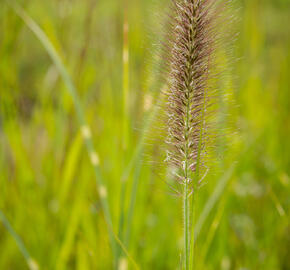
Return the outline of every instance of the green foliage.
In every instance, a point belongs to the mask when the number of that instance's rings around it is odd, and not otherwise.
[[[74,101],[69,94],[59,69],[49,57],[45,48],[23,21],[4,1],[0,2],[0,220],[0,269],[40,269],[112,269],[113,257],[109,234],[120,244],[117,234],[119,228],[121,179],[126,179],[126,187],[123,212],[123,237],[121,247],[121,264],[125,265],[125,258],[130,269],[136,268],[135,261],[141,269],[180,269],[182,246],[182,211],[180,199],[168,194],[169,186],[162,181],[167,169],[162,156],[158,137],[151,127],[160,121],[154,118],[159,108],[155,105],[159,92],[163,86],[161,76],[156,67],[156,44],[163,32],[162,27],[168,1],[129,1],[128,10],[129,34],[129,84],[126,104],[128,112],[124,113],[122,61],[123,47],[123,17],[124,7],[122,1],[67,0],[38,1],[18,1],[33,20],[42,28],[61,60],[76,89],[77,101],[84,110],[84,117],[91,128],[92,137],[100,162],[99,169],[107,189],[109,207],[113,228],[106,225],[104,208],[96,184],[95,172],[80,134],[80,127]],[[235,130],[220,143],[213,158],[217,161],[211,166],[197,200],[197,234],[195,251],[199,269],[290,269],[288,256],[290,241],[289,233],[290,147],[290,38],[288,32],[290,6],[287,0],[241,0],[236,3],[239,8],[237,28],[240,33],[234,50],[233,69],[217,83],[228,98],[220,124],[228,130]],[[127,129],[126,134],[127,149],[124,154],[124,121]]]

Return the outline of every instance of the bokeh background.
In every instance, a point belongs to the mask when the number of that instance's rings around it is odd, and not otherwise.
[[[55,48],[72,79],[90,127],[99,162],[97,178],[101,176],[107,188],[107,195],[113,227],[108,229],[105,221],[93,167],[88,156],[81,134],[74,103],[60,74],[43,45],[11,7],[1,0],[0,5],[0,245],[0,268],[9,270],[30,269],[113,269],[113,258],[108,233],[113,231],[124,244],[134,261],[143,269],[180,269],[182,238],[181,199],[171,194],[163,176],[167,169],[160,155],[151,125],[158,126],[158,117],[154,118],[159,93],[163,87],[162,76],[158,63],[161,59],[158,44],[163,36],[164,17],[170,0],[131,0],[127,6],[120,0],[58,0],[44,1],[30,0],[18,2],[43,30]],[[227,130],[231,130],[231,135],[221,141],[215,153],[216,161],[207,174],[204,186],[199,190],[196,220],[199,232],[196,245],[197,269],[239,269],[290,270],[290,229],[289,220],[290,184],[290,0],[237,0],[235,6],[237,20],[234,24],[239,33],[227,73],[219,82],[219,91],[230,97],[222,106],[224,113],[219,122]],[[120,270],[134,267],[124,252],[120,252]],[[124,36],[124,19],[126,12],[129,26],[128,41]],[[124,213],[122,233],[118,234],[121,208]],[[129,63],[125,63],[127,43]],[[121,182],[126,177],[125,189]]]

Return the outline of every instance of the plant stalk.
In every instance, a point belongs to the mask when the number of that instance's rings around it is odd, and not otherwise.
[[[184,211],[183,215],[184,213],[184,269],[187,270],[189,269],[189,259],[190,243],[190,239],[189,220],[189,208],[188,189],[188,183],[187,178],[184,185],[183,203]]]
[[[190,244],[190,228],[189,224],[190,212],[190,206],[188,197],[189,193],[189,186],[188,188],[189,182],[189,134],[190,112],[190,87],[188,83],[186,83],[187,89],[187,95],[188,101],[187,99],[185,126],[184,139],[185,137],[185,163],[184,174],[185,178],[184,189],[183,199],[184,215],[184,266],[185,270],[189,269]],[[190,69],[189,64],[186,68]]]
[[[128,32],[129,28],[128,21],[128,4],[127,0],[124,0],[124,8],[123,31],[123,57],[122,61],[123,67],[123,90],[122,127],[122,149],[123,161],[122,168],[125,167],[125,163],[128,151],[129,137],[129,63]],[[125,210],[125,203],[128,181],[128,177],[122,178],[121,179],[120,201],[119,204],[120,205],[119,212],[119,217],[118,236],[123,243],[124,237]],[[118,248],[117,253],[118,265],[122,257],[122,251]],[[118,268],[122,268],[119,265]]]

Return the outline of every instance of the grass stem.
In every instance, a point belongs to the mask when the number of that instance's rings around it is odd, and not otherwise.
[[[188,182],[186,178],[186,181],[184,185],[183,203],[184,211],[184,269],[187,270],[189,269],[189,253],[190,247],[189,224],[189,208],[188,189]]]
[[[20,251],[25,259],[30,270],[38,270],[39,268],[37,263],[36,262],[30,255],[21,238],[20,237],[15,231],[6,217],[4,213],[0,210],[0,219],[2,222],[4,226],[13,238],[15,241]]]
[[[123,54],[122,58],[123,70],[123,105],[122,112],[123,116],[122,123],[122,148],[123,164],[122,168],[125,167],[125,163],[127,154],[129,139],[129,59],[128,36],[128,32],[129,28],[128,21],[128,5],[127,0],[124,0],[124,7],[123,30]],[[123,242],[124,236],[125,209],[125,203],[127,187],[128,178],[121,178],[121,184],[119,208],[119,221],[118,236]],[[119,248],[117,252],[118,262],[121,254],[121,250]]]

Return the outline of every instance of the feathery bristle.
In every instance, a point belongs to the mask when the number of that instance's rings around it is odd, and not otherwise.
[[[173,0],[173,6],[172,26],[170,37],[168,57],[169,75],[168,89],[166,92],[167,99],[168,129],[168,152],[166,160],[172,165],[180,169],[176,175],[178,182],[184,183],[186,180],[193,188],[195,180],[188,176],[197,171],[202,165],[203,156],[205,156],[210,133],[208,129],[208,120],[211,114],[212,99],[214,95],[213,88],[209,85],[213,74],[212,69],[214,61],[213,59],[217,41],[216,24],[222,5],[213,0]]]

